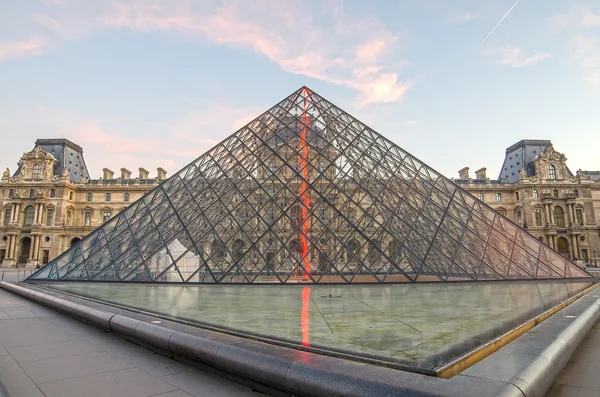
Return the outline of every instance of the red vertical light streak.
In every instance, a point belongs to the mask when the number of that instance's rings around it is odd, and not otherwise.
[[[302,291],[302,302],[301,321],[302,341],[302,345],[306,347],[310,347],[309,338],[309,311],[308,309],[310,301],[310,287],[304,287]]]
[[[303,126],[300,138],[300,143],[301,147],[298,162],[302,171],[303,179],[300,188],[300,197],[304,205],[302,207],[301,212],[302,216],[300,241],[301,249],[301,255],[303,259],[305,270],[305,280],[311,272],[311,267],[308,255],[308,242],[306,236],[309,228],[308,217],[308,209],[310,205],[310,199],[306,193],[307,191],[307,183],[309,172],[307,165],[308,156],[307,135],[307,127],[309,123],[307,115],[307,102],[308,90],[304,87],[304,107],[302,116]]]

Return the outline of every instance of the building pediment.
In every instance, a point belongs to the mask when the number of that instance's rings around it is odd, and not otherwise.
[[[47,160],[52,161],[56,161],[56,158],[54,156],[47,152],[39,146],[35,146],[30,152],[24,153],[21,159],[22,162],[29,161],[42,161]]]

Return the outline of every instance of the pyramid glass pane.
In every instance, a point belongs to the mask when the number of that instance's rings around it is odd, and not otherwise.
[[[215,283],[363,283],[585,278],[589,275],[424,163],[304,86],[246,125],[167,180],[32,276],[31,280],[101,280],[105,281]]]

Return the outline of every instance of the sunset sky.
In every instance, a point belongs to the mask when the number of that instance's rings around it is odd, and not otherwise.
[[[67,138],[82,146],[90,173],[96,179],[104,166],[113,170],[147,168],[154,177],[156,167],[163,166],[170,175],[299,87],[306,85],[447,176],[457,178],[457,170],[467,165],[473,170],[486,166],[490,177],[497,178],[506,148],[522,139],[551,139],[556,149],[566,154],[570,169],[600,170],[600,2],[560,0],[500,0],[489,1],[443,0],[268,1],[124,0],[0,0],[0,167],[14,171],[21,153],[31,150],[36,138]]]

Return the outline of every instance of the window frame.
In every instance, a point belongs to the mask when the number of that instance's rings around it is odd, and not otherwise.
[[[556,168],[553,164],[549,164],[547,167],[548,177],[548,179],[555,180],[557,179]]]
[[[38,164],[34,164],[32,168],[32,179],[41,179],[41,166]]]

